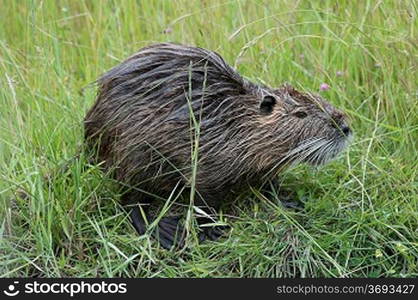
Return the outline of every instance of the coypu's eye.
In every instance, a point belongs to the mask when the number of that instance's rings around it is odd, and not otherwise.
[[[306,117],[307,117],[307,113],[303,111],[296,111],[294,114],[295,116],[302,119]]]
[[[268,114],[272,112],[273,110],[274,105],[276,104],[276,98],[270,95],[267,95],[263,97],[263,98],[260,105],[260,109],[263,114]]]

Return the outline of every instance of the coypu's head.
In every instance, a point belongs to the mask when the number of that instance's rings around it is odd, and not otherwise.
[[[274,143],[272,156],[275,149],[280,154],[275,163],[276,166],[280,166],[302,162],[304,162],[314,165],[322,165],[336,157],[349,143],[352,137],[352,132],[348,124],[346,115],[319,96],[308,93],[303,93],[296,90],[288,85],[286,85],[273,91],[273,93],[263,95],[260,105],[260,111],[262,115],[262,123],[269,132],[269,136],[273,137]]]

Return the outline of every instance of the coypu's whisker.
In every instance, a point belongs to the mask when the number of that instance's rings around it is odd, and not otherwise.
[[[322,140],[318,141],[309,147],[304,149],[304,151],[300,153],[296,160],[299,162],[304,161],[313,153],[314,153],[323,147],[328,143],[326,140]],[[308,160],[309,162],[309,159]]]
[[[323,138],[314,138],[305,141],[291,151],[290,151],[275,165],[271,169],[266,175],[267,176],[274,172],[283,165],[289,165],[287,164],[293,165],[304,160],[308,156],[313,152],[322,147],[323,147],[326,142]]]

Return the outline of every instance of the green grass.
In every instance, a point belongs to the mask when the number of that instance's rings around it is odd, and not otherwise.
[[[0,0],[0,276],[55,276],[220,277],[378,277],[383,276],[418,277],[418,80],[416,71],[418,67],[418,8],[415,1],[91,1],[12,1]],[[318,170],[303,165],[288,171],[280,179],[284,187],[295,192],[294,196],[306,204],[303,211],[284,210],[275,196],[262,195],[256,191],[234,205],[234,214],[227,219],[233,228],[227,237],[217,242],[209,242],[179,253],[160,249],[153,239],[136,234],[118,200],[120,196],[116,186],[94,166],[89,166],[83,156],[70,162],[68,171],[56,171],[78,152],[83,140],[82,119],[94,101],[95,89],[87,86],[102,73],[143,46],[156,41],[172,41],[195,45],[218,51],[247,78],[273,86],[289,82],[301,89],[318,91],[320,83],[328,83],[332,89],[321,94],[350,115],[355,138],[351,147],[341,158]]]

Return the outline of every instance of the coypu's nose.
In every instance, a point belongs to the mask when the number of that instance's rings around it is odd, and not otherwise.
[[[340,129],[341,129],[341,130],[345,136],[347,136],[351,133],[351,129],[350,128],[347,124],[343,124]]]
[[[346,116],[344,113],[337,111],[333,113],[332,118],[334,123],[334,127],[341,131],[345,136],[347,136],[351,134],[351,130],[346,121]]]
[[[341,113],[337,115],[334,115],[332,119],[333,125],[336,129],[343,133],[345,136],[349,136],[351,134],[351,130],[347,123],[345,119],[346,118],[344,114]]]

